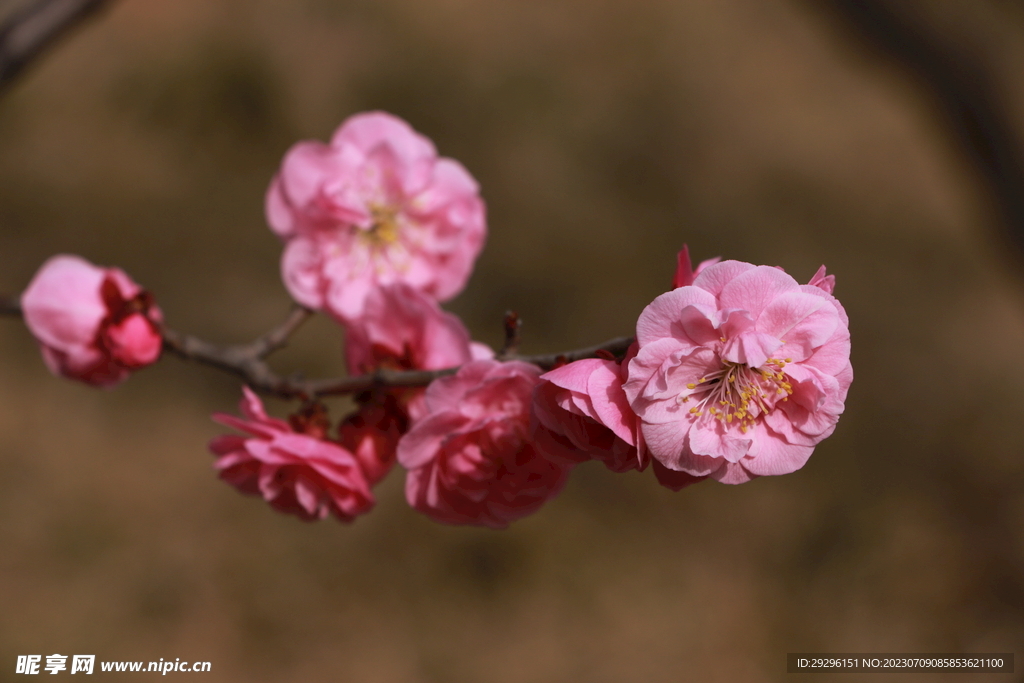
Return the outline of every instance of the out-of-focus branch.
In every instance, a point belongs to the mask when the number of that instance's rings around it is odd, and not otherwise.
[[[212,366],[238,376],[253,388],[266,393],[272,393],[285,397],[304,396],[311,397],[308,384],[298,377],[285,378],[274,373],[266,363],[265,358],[273,352],[285,346],[289,338],[314,312],[296,305],[284,322],[252,342],[245,344],[221,346],[166,327],[162,331],[165,349],[184,359],[198,362]]]
[[[296,305],[284,322],[252,342],[235,345],[220,345],[165,327],[162,331],[165,350],[183,359],[208,365],[235,375],[255,390],[285,398],[311,399],[319,396],[356,394],[375,389],[390,389],[423,387],[435,379],[456,372],[458,367],[436,370],[418,370],[402,371],[380,370],[373,374],[338,378],[305,379],[299,375],[282,376],[274,372],[265,361],[266,356],[285,346],[290,337],[314,312]],[[544,369],[549,369],[561,363],[610,354],[617,357],[624,356],[634,339],[622,336],[591,347],[553,354],[522,356],[511,351],[499,356],[499,360],[518,360],[535,364]],[[17,297],[0,296],[0,314],[19,318],[22,313]]]
[[[34,0],[8,18],[0,27],[0,91],[6,88],[15,77],[31,62],[73,28],[105,6],[111,4],[111,0]]]
[[[993,78],[992,71],[977,54],[965,48],[946,32],[930,24],[927,16],[921,16],[920,8],[929,6],[883,0],[822,0],[824,5],[833,9],[850,26],[889,56],[906,66],[937,101],[955,138],[984,176],[1006,224],[1008,235],[1024,255],[1024,143]]]

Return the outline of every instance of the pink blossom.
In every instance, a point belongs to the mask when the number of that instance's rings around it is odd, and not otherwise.
[[[575,462],[591,459],[601,460],[612,471],[621,472],[646,469],[648,458],[639,435],[639,422],[622,388],[628,362],[636,353],[635,343],[623,363],[599,358],[579,360],[545,373],[535,391],[533,405],[533,438],[549,457]]]
[[[458,317],[441,309],[435,301],[404,283],[395,283],[369,291],[362,314],[359,318],[345,321],[346,333],[346,359],[349,373],[353,375],[371,373],[381,368],[397,370],[437,370],[455,367],[476,359],[493,358],[494,352],[484,344],[471,341],[468,332]],[[423,389],[408,389],[393,392],[410,418],[415,420],[424,414]]]
[[[360,316],[367,295],[377,286],[401,281],[441,302],[454,296],[464,287],[485,239],[485,210],[475,181],[457,161],[438,157],[433,144],[400,119],[380,111],[354,115],[341,125],[328,145],[313,141],[300,142],[288,152],[267,193],[266,211],[270,227],[287,242],[282,263],[283,279],[294,299],[314,309],[324,308],[342,319]]]
[[[459,366],[478,357],[490,357],[494,354],[484,345],[471,342],[469,333],[456,315],[441,310],[437,303],[417,290],[402,282],[373,289],[368,293],[362,315],[357,318],[345,320],[346,334],[346,359],[350,375],[369,373],[379,368],[436,370]]]
[[[841,304],[828,292],[823,270],[815,278],[816,284],[801,285],[780,269],[728,260],[705,268],[689,285],[661,295],[642,312],[637,325],[638,355],[631,361],[624,390],[641,422],[644,438],[652,456],[668,469],[698,477],[709,476],[725,483],[742,483],[756,476],[786,474],[803,467],[815,445],[832,433],[842,411],[851,380],[849,320]]]
[[[39,270],[21,297],[21,303],[26,324],[40,345],[45,363],[53,373],[97,386],[111,386],[125,379],[130,373],[156,361],[162,348],[161,334],[162,314],[150,295],[119,269],[98,267],[77,256],[57,255],[49,259]]]
[[[292,424],[268,416],[259,398],[247,387],[243,387],[244,396],[239,406],[244,418],[218,413],[213,416],[215,421],[244,432],[250,436],[226,435],[214,438],[208,446],[218,458],[214,465],[223,479],[244,493],[261,496],[278,511],[295,515],[306,521],[322,519],[331,514],[343,521],[349,521],[371,509],[375,502],[357,458],[342,446],[326,440],[326,419],[314,413],[293,416]]]
[[[427,388],[425,401],[427,413],[398,443],[398,461],[407,469],[406,498],[412,506],[437,521],[453,524],[471,524],[499,528],[534,511],[561,490],[572,466],[546,459],[530,440],[529,431],[531,397],[542,371],[534,365],[516,361],[478,360],[464,365],[456,374],[437,379]]]

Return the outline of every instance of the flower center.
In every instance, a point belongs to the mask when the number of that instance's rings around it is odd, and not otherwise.
[[[396,206],[372,204],[369,207],[373,223],[369,229],[359,231],[360,238],[372,248],[380,249],[389,246],[397,241],[399,234],[398,211]]]
[[[718,420],[728,426],[736,425],[744,433],[755,424],[757,418],[770,412],[779,400],[786,401],[793,392],[792,386],[783,370],[793,360],[769,358],[760,368],[752,368],[746,365],[724,361],[721,368],[702,377],[697,382],[687,384],[688,391],[680,393],[677,400],[680,404],[696,401],[696,405],[688,411],[695,419],[708,418]]]

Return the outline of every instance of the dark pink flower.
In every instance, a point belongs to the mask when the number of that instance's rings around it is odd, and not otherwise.
[[[475,181],[457,161],[438,157],[433,144],[400,119],[380,111],[355,115],[344,122],[327,145],[313,141],[301,142],[289,150],[267,193],[266,210],[269,224],[287,243],[282,262],[283,279],[293,297],[308,308],[324,309],[341,318],[359,317],[368,294],[380,285],[402,282],[442,302],[463,289],[486,237],[485,210]]]
[[[357,459],[370,486],[374,485],[390,471],[396,460],[397,445],[400,438],[408,429],[409,418],[405,410],[394,395],[387,394],[377,397],[371,397],[361,404],[358,410],[347,417],[339,426],[339,443]]]
[[[119,269],[98,267],[77,256],[59,254],[49,259],[36,274],[20,299],[26,324],[40,345],[44,360],[52,373],[99,386],[111,386],[125,379],[130,373],[156,361],[162,348],[160,329],[162,315],[151,296]]]
[[[261,496],[278,511],[296,515],[305,521],[322,519],[331,514],[346,522],[370,510],[375,502],[360,463],[352,453],[341,446],[325,439],[327,425],[324,417],[311,413],[293,416],[292,424],[268,416],[259,398],[247,387],[243,387],[244,396],[240,404],[243,419],[219,412],[212,417],[216,421],[244,432],[250,436],[228,435],[217,437],[209,443],[210,450],[219,457],[214,465],[223,479],[244,493]]]
[[[637,323],[638,355],[630,362],[625,392],[640,420],[649,452],[667,469],[699,477],[709,476],[725,483],[742,483],[756,476],[791,473],[804,465],[817,443],[832,433],[842,411],[851,380],[849,319],[840,303],[829,293],[833,282],[820,271],[810,285],[800,285],[780,269],[729,260],[706,268],[688,285],[661,295],[644,310]]]
[[[563,487],[571,465],[554,462],[543,456],[531,441],[529,431],[531,397],[542,371],[534,365],[515,361],[478,360],[464,365],[456,374],[437,379],[427,388],[425,400],[426,416],[414,425],[398,444],[398,461],[407,469],[406,498],[412,506],[437,521],[453,524],[472,524],[498,528],[535,511]]]
[[[639,422],[622,388],[627,362],[637,353],[635,344],[622,363],[598,358],[575,361],[544,374],[534,393],[533,410],[533,437],[549,457],[575,462],[591,459],[601,460],[612,471],[621,472],[646,469],[648,458],[639,433]]]

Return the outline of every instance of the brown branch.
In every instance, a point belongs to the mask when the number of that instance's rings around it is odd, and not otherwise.
[[[435,379],[456,372],[458,367],[436,370],[418,370],[402,371],[380,370],[373,374],[338,378],[306,379],[297,374],[282,376],[274,372],[264,360],[267,356],[286,345],[289,338],[314,312],[296,305],[283,323],[255,340],[246,344],[220,345],[165,327],[162,332],[165,350],[183,359],[208,365],[237,376],[254,390],[284,398],[310,399],[321,396],[355,394],[374,389],[390,389],[424,387]],[[560,363],[611,354],[621,358],[634,340],[628,337],[621,337],[590,347],[560,353],[524,356],[512,352],[497,356],[500,361],[517,360],[532,363],[544,369],[550,369]],[[0,296],[0,315],[21,317],[21,309],[16,297]]]
[[[110,4],[110,0],[35,0],[11,15],[0,27],[0,90],[6,88],[22,70],[72,29],[104,7]]]
[[[374,374],[342,378],[317,380],[305,383],[305,387],[311,391],[310,396],[319,396],[358,393],[373,389],[408,388],[425,386],[436,378],[455,373],[460,368],[454,367],[440,370],[379,371]],[[623,356],[634,340],[629,337],[619,337],[591,347],[558,353],[528,356],[516,355],[497,356],[497,360],[506,361],[515,360],[531,363],[547,370],[560,363],[596,357],[603,351],[611,353],[617,357]]]
[[[285,346],[289,338],[313,312],[296,305],[283,323],[250,343],[226,346],[217,345],[191,335],[181,333],[165,326],[162,330],[165,349],[184,359],[203,363],[236,375],[252,387],[265,393],[271,393],[286,397],[312,397],[317,393],[309,387],[309,383],[298,377],[284,378],[273,372],[264,360],[271,353]]]

